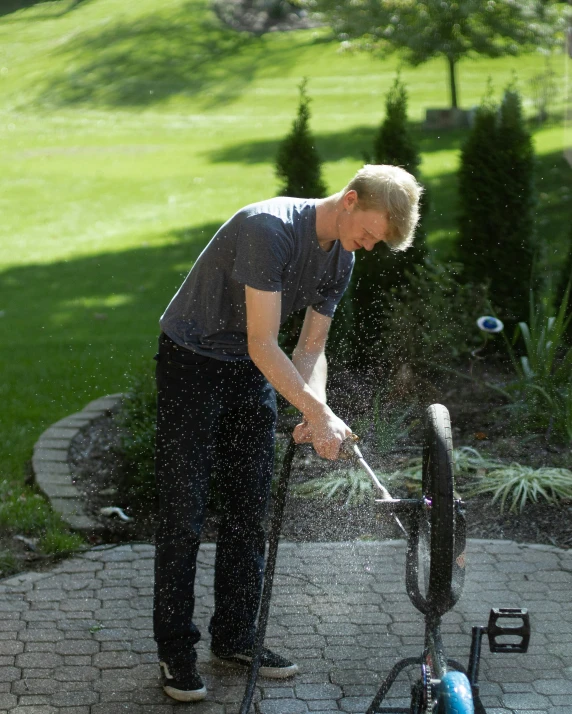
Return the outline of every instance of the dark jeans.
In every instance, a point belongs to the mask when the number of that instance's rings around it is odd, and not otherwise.
[[[156,538],[154,609],[154,632],[160,658],[168,657],[170,653],[194,653],[194,645],[201,637],[193,621],[196,560],[211,475],[216,485],[220,509],[214,585],[215,608],[209,627],[212,649],[218,654],[228,654],[252,645],[263,575],[265,538],[262,523],[266,513],[273,468],[276,398],[275,391],[251,361],[227,362],[202,356],[178,346],[165,335],[160,335],[157,362],[158,411],[156,453],[156,475],[159,498],[159,521]]]

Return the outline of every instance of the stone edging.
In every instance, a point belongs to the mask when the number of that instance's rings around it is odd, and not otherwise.
[[[33,448],[32,467],[35,480],[40,489],[47,497],[52,507],[74,531],[98,531],[104,527],[86,513],[84,507],[84,500],[78,488],[74,485],[68,459],[71,442],[81,430],[103,415],[116,410],[124,394],[118,393],[100,398],[90,402],[79,412],[68,416],[50,426],[40,437]]]

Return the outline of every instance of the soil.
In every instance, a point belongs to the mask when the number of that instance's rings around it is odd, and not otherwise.
[[[455,446],[468,445],[508,463],[515,461],[528,465],[570,467],[570,448],[547,444],[543,438],[516,438],[507,434],[505,421],[501,415],[502,397],[491,390],[460,378],[449,379],[446,386],[407,384],[406,374],[402,384],[397,380],[384,396],[389,404],[409,392],[421,393],[420,403],[442,402],[450,410]],[[75,483],[84,494],[88,512],[106,527],[96,541],[115,542],[129,540],[153,541],[155,525],[153,513],[121,500],[117,487],[121,474],[121,459],[118,454],[119,431],[112,417],[103,417],[75,438],[70,454]],[[336,541],[400,537],[400,532],[392,522],[381,522],[376,516],[374,504],[369,503],[356,507],[346,507],[343,501],[323,498],[309,500],[296,495],[290,489],[282,531],[284,539],[299,541]],[[541,543],[565,548],[572,547],[572,502],[563,502],[557,506],[542,503],[529,505],[519,514],[504,512],[486,496],[466,499],[468,537]],[[331,403],[334,410],[351,425],[366,411],[379,383],[379,375],[372,373],[358,377],[349,372],[339,372],[330,378]],[[393,471],[408,458],[421,455],[422,437],[419,418],[423,410],[419,407],[410,414],[411,427],[406,439],[397,442],[389,453],[380,459],[367,446],[367,438],[360,447],[375,471]],[[317,457],[310,446],[302,446],[293,463],[290,484],[294,486],[340,467]],[[296,419],[282,410],[278,430],[278,439],[284,447]],[[120,506],[133,520],[127,523],[118,519],[101,516],[99,512],[103,506]],[[216,540],[216,512],[209,509],[202,535],[204,541]],[[403,498],[410,494],[403,487],[393,494]],[[462,482],[456,486],[462,492]]]

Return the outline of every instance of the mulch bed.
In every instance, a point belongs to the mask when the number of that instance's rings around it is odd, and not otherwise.
[[[111,542],[130,540],[153,541],[155,525],[153,515],[133,508],[132,504],[121,502],[117,489],[117,481],[121,471],[121,460],[117,452],[119,432],[111,417],[103,417],[76,438],[70,454],[75,483],[85,495],[88,512],[104,524],[107,530],[96,540]],[[432,385],[423,393],[423,404],[440,401],[450,409],[455,446],[467,445],[508,462],[515,461],[534,466],[569,466],[570,449],[543,443],[541,439],[519,439],[506,433],[502,412],[495,412],[503,400],[494,392],[467,381],[452,378],[440,389]],[[298,541],[337,541],[399,537],[400,533],[392,523],[383,523],[376,517],[374,505],[369,503],[358,507],[345,507],[341,501],[322,499],[308,500],[289,494],[282,531],[284,539]],[[542,504],[528,504],[521,514],[503,512],[485,496],[466,499],[468,537],[541,543],[565,548],[572,547],[572,504],[565,502],[557,506]],[[374,373],[356,380],[355,374],[339,372],[331,378],[332,408],[350,423],[359,415],[360,407],[369,404],[379,378]],[[296,484],[323,474],[336,466],[317,457],[309,445],[300,448],[292,469],[291,483]],[[408,437],[408,442],[381,460],[370,453],[366,454],[374,469],[393,470],[407,457],[421,453],[421,429],[413,427]],[[135,519],[131,523],[99,516],[101,506],[120,506]],[[202,535],[204,541],[216,540],[216,513],[209,510]],[[284,442],[296,419],[282,415],[279,431]],[[406,492],[397,492],[395,496],[407,496]]]

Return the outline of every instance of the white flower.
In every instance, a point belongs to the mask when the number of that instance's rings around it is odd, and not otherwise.
[[[504,327],[503,323],[498,318],[491,316],[482,316],[477,319],[477,324],[480,330],[484,332],[491,333],[498,333],[502,331]]]

